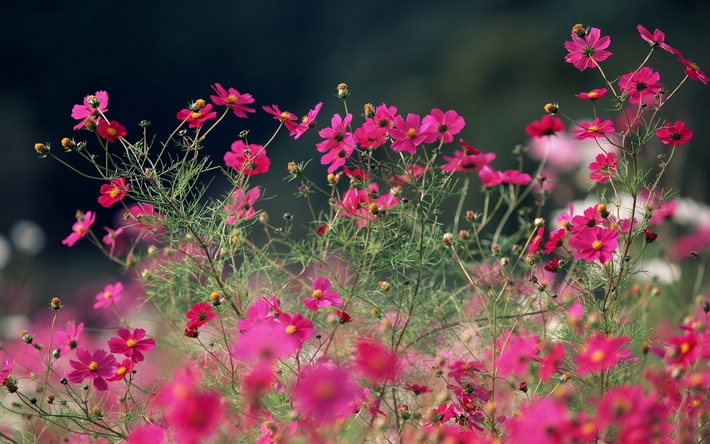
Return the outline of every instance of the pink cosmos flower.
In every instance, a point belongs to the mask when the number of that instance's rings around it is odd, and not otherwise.
[[[685,127],[685,123],[681,121],[678,121],[672,124],[667,122],[663,127],[657,129],[655,132],[656,136],[660,139],[662,143],[670,145],[674,147],[684,144],[687,144],[693,135],[693,131]]]
[[[134,224],[142,230],[146,230],[152,232],[159,232],[163,230],[162,225],[166,216],[157,211],[153,205],[145,203],[138,203],[128,208],[129,215],[127,220],[132,224]],[[128,228],[134,227],[131,224]]]
[[[618,245],[618,232],[615,230],[606,229],[598,226],[593,228],[582,230],[569,239],[569,245],[575,249],[572,253],[575,258],[584,260],[590,262],[597,260],[603,264],[609,261],[612,257]]]
[[[4,381],[10,374],[11,373],[14,366],[15,360],[14,358],[8,358],[3,361],[3,367],[1,372],[0,370],[0,381]]]
[[[79,339],[83,331],[84,326],[83,322],[76,325],[74,321],[68,322],[65,330],[57,330],[54,335],[54,339],[55,343],[60,350],[62,355],[63,355],[77,348]]]
[[[286,127],[289,132],[294,131],[298,128],[299,124],[297,122],[298,119],[297,116],[287,111],[281,111],[277,105],[270,106],[262,106],[262,109],[266,112],[274,116],[274,119],[279,121]]]
[[[644,389],[641,385],[633,386],[626,384],[611,388],[596,402],[596,413],[594,422],[599,430],[612,427],[616,430],[615,435],[615,441],[619,443],[642,443],[661,442],[670,435],[673,424],[670,418],[672,414],[669,408],[669,402],[658,402],[663,396],[658,393],[644,393]]]
[[[331,282],[326,278],[322,276],[318,276],[315,280],[314,285],[314,289],[310,298],[307,298],[303,303],[306,308],[315,313],[319,308],[331,306],[340,306],[344,303],[340,298],[338,292],[330,289],[331,287]]]
[[[576,369],[576,373],[580,375],[584,375],[595,371],[608,370],[619,362],[623,358],[620,353],[620,349],[631,342],[630,338],[625,336],[615,337],[608,336],[599,332],[586,339],[583,348],[575,357]]]
[[[383,144],[387,139],[390,129],[394,127],[394,119],[397,114],[397,108],[393,106],[389,107],[385,103],[375,108],[375,113],[373,117],[365,120],[362,126],[358,127],[354,132],[354,136],[358,145],[363,148],[375,149]]]
[[[227,91],[218,83],[216,83],[211,86],[217,95],[210,95],[210,98],[215,105],[222,106],[226,106],[230,108],[237,117],[243,118],[247,118],[246,112],[254,113],[255,109],[245,106],[254,102],[254,98],[249,94],[241,94],[235,89],[230,87]]]
[[[302,343],[310,338],[312,332],[313,326],[312,322],[308,319],[303,317],[300,313],[297,313],[292,316],[286,313],[282,313],[276,319],[283,328],[286,333],[297,339]]]
[[[660,74],[647,67],[643,67],[636,71],[619,76],[618,84],[623,94],[629,95],[629,103],[635,104],[642,103],[646,97],[652,98],[658,94],[661,89],[660,80]]]
[[[114,369],[114,375],[106,379],[111,382],[123,380],[133,369],[134,363],[131,359],[128,358],[117,364]]]
[[[587,122],[582,122],[578,125],[583,129],[572,129],[571,132],[578,134],[575,139],[581,140],[589,138],[593,138],[606,137],[605,134],[612,133],[615,131],[613,122],[609,119],[603,120],[597,117],[591,123]]]
[[[565,41],[563,46],[567,49],[568,53],[564,60],[568,63],[572,63],[577,69],[582,70],[589,68],[595,68],[598,62],[606,60],[612,53],[606,50],[610,43],[610,36],[600,37],[600,29],[596,28],[592,28],[581,37],[576,32],[572,31],[571,35],[572,41]]]
[[[376,216],[370,213],[369,208],[371,201],[368,191],[369,190],[357,188],[349,188],[343,195],[342,199],[332,204],[339,209],[337,213],[338,217],[345,217],[357,219],[357,225],[362,226],[375,219]]]
[[[603,183],[611,179],[612,175],[617,171],[618,163],[618,158],[616,154],[612,152],[605,154],[600,154],[596,156],[595,162],[590,163],[589,168],[592,172],[590,174],[590,179],[599,184]]]
[[[126,444],[161,444],[165,442],[167,435],[166,429],[156,424],[150,424],[144,425],[136,428],[131,431],[126,440]]]
[[[431,122],[422,124],[420,116],[411,113],[407,115],[406,121],[400,116],[395,116],[394,121],[395,127],[389,130],[389,134],[394,141],[390,147],[395,151],[400,152],[404,151],[411,154],[415,154],[417,146],[423,143],[433,142],[437,137],[436,130],[431,128]]]
[[[289,333],[285,327],[280,322],[262,322],[255,324],[247,330],[241,333],[233,343],[231,349],[231,354],[240,361],[246,363],[271,363],[276,360],[289,357],[295,354],[295,352],[301,348],[302,342],[294,335]]]
[[[208,442],[216,442],[211,439],[221,424],[225,422],[228,411],[228,405],[218,390],[200,390],[194,386],[184,387],[184,382],[176,383],[174,379],[171,386],[166,387],[164,391],[173,391],[173,401],[169,403],[169,408],[164,416],[165,423],[169,428],[173,429],[181,444],[198,444]]]
[[[544,355],[545,356],[534,359],[539,363],[539,374],[540,378],[543,382],[550,378],[553,375],[559,372],[560,368],[565,364],[565,347],[563,343],[558,342],[553,344],[547,344],[543,347]]]
[[[111,180],[110,184],[105,184],[100,187],[101,196],[99,196],[98,201],[103,207],[107,208],[124,198],[127,190],[129,189],[129,185],[123,177]]]
[[[232,203],[225,206],[224,210],[229,216],[225,223],[228,225],[234,225],[237,220],[248,220],[254,217],[256,211],[253,206],[259,198],[261,194],[260,188],[254,187],[245,193],[240,187],[234,190],[230,197]]]
[[[525,129],[527,135],[534,138],[541,138],[541,137],[553,135],[558,132],[565,130],[565,126],[562,120],[554,116],[549,115],[545,115],[538,121],[534,121],[527,125]]]
[[[217,115],[216,111],[212,111],[213,107],[212,104],[205,104],[203,108],[199,108],[194,105],[192,109],[186,108],[178,112],[176,116],[178,120],[188,122],[190,128],[200,128],[205,121],[215,119]]]
[[[465,120],[454,110],[449,110],[445,112],[435,107],[422,121],[423,124],[429,124],[430,128],[436,132],[438,139],[444,143],[449,143],[453,141],[455,135],[461,132],[465,124]]]
[[[484,165],[478,172],[478,176],[484,186],[489,187],[493,187],[499,185],[503,183],[503,174],[499,171],[494,169],[487,165]]]
[[[99,135],[105,139],[110,143],[114,142],[116,138],[121,138],[127,135],[126,128],[115,120],[108,122],[104,119],[100,119],[97,126],[97,131]]]
[[[133,332],[126,328],[122,328],[118,330],[118,338],[114,337],[108,340],[109,350],[113,353],[121,354],[131,359],[134,364],[145,360],[143,353],[151,350],[155,345],[155,340],[152,338],[144,339],[146,331],[140,328],[136,328]]]
[[[603,98],[607,92],[607,88],[602,88],[598,89],[594,89],[588,92],[582,92],[574,96],[578,98],[584,100],[592,100],[592,101]]]
[[[526,443],[538,443],[561,444],[568,441],[572,431],[573,423],[567,406],[553,398],[537,397],[521,408],[521,414],[512,419],[508,424],[509,438],[511,442]]]
[[[84,127],[87,119],[94,120],[98,119],[102,113],[106,113],[108,110],[107,106],[108,102],[108,95],[106,91],[98,91],[93,95],[87,95],[84,99],[82,104],[74,105],[71,113],[71,117],[82,121],[74,127],[74,130],[78,130]]]
[[[95,388],[100,391],[104,391],[108,389],[108,385],[105,378],[113,376],[116,363],[115,358],[111,354],[104,350],[96,348],[92,353],[83,348],[76,349],[76,356],[78,360],[70,360],[70,364],[73,369],[67,376],[68,380],[74,383],[80,383],[86,379],[91,379]]]
[[[356,366],[359,370],[368,380],[374,384],[382,384],[395,381],[399,375],[400,365],[400,361],[398,356],[386,346],[372,339],[366,338],[359,338],[355,345],[354,357]]]
[[[642,39],[646,41],[650,44],[652,48],[660,48],[672,54],[676,54],[679,52],[665,43],[665,34],[660,30],[656,28],[652,35],[646,28],[639,24],[637,27],[637,29]]]
[[[575,234],[584,230],[602,225],[603,219],[597,210],[598,204],[585,209],[581,215],[572,216],[569,220],[570,224],[566,227],[574,234]]]
[[[262,145],[248,144],[241,140],[237,140],[231,144],[230,151],[224,154],[224,160],[225,164],[240,173],[249,176],[268,172],[270,165],[270,160],[267,156],[266,150]]]
[[[216,315],[213,311],[213,307],[201,301],[193,305],[190,310],[186,313],[186,317],[188,320],[187,324],[188,328],[195,327],[193,328],[198,328],[202,326],[208,322],[216,317]]]
[[[252,327],[252,326],[262,322],[266,322],[275,320],[275,315],[272,313],[270,304],[264,299],[259,299],[247,309],[247,318],[239,319],[237,323],[237,329],[241,331],[245,331]]]
[[[321,165],[330,165],[328,169],[328,173],[332,173],[342,166],[347,160],[353,152],[356,143],[353,136],[347,129],[352,120],[352,114],[347,114],[343,119],[336,113],[331,120],[331,127],[321,129],[318,134],[325,139],[316,145],[318,152],[326,153],[321,159]]]
[[[78,213],[77,222],[74,223],[72,227],[72,233],[66,238],[61,243],[70,247],[74,245],[78,240],[86,236],[89,232],[90,227],[91,227],[95,220],[95,215],[92,211],[88,211],[84,214]]]
[[[294,402],[298,413],[309,417],[318,423],[331,423],[335,420],[344,418],[352,413],[352,403],[357,400],[358,395],[349,372],[345,369],[330,361],[322,360],[313,365],[302,370],[299,376],[294,392]]]
[[[555,250],[563,245],[564,238],[567,231],[564,227],[551,232],[549,238],[548,242],[545,243],[543,252],[546,254],[549,254]]]
[[[683,72],[690,78],[701,82],[707,85],[710,80],[703,71],[701,71],[698,64],[685,59],[683,56],[678,53],[679,55],[678,61],[686,68]]]
[[[524,376],[527,372],[530,362],[536,360],[539,349],[540,340],[537,335],[513,334],[512,332],[507,335],[502,335],[500,341],[498,349],[499,356],[494,360],[497,370],[497,374],[501,377],[505,377],[509,375],[515,375]]]
[[[507,170],[502,173],[501,179],[503,184],[520,185],[527,186],[532,180],[531,176],[527,173],[523,173],[517,170]]]
[[[295,129],[291,130],[289,135],[295,139],[297,139],[302,135],[309,129],[314,128],[316,123],[316,118],[323,104],[322,102],[319,102],[314,109],[309,110],[306,116],[302,117],[301,121]]]
[[[496,157],[496,153],[481,153],[479,150],[478,154],[466,154],[465,152],[458,150],[454,150],[453,156],[442,155],[443,159],[448,163],[441,167],[442,171],[450,173],[455,171],[458,172],[469,173],[475,170],[479,170],[485,166],[489,165]]]
[[[105,308],[119,301],[122,297],[123,285],[121,282],[116,282],[118,283],[106,285],[103,291],[99,293],[95,296],[96,302],[93,307],[94,309]]]

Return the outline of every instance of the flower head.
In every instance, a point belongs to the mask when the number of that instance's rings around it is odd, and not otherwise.
[[[294,398],[296,409],[300,414],[307,415],[319,423],[330,423],[334,420],[346,417],[352,412],[352,403],[358,399],[358,395],[354,386],[349,372],[330,361],[320,361],[314,365],[306,368],[300,373],[298,381],[294,391]]]
[[[701,82],[707,85],[710,80],[706,74],[702,71],[700,69],[698,64],[685,59],[680,53],[678,60],[685,68],[684,73],[690,78]]]
[[[539,138],[546,136],[553,135],[558,132],[565,130],[565,126],[562,120],[557,117],[549,115],[545,115],[538,121],[534,121],[527,125],[525,131],[530,137]]]
[[[109,381],[119,381],[124,379],[126,375],[130,374],[133,369],[134,363],[131,359],[125,359],[119,363],[117,362],[114,368],[114,375],[106,379]]]
[[[178,112],[176,116],[178,120],[188,122],[190,128],[200,128],[204,122],[217,118],[217,112],[212,111],[213,107],[212,104],[206,104],[202,107],[194,105],[189,108],[185,108]]]
[[[321,101],[316,106],[307,113],[306,116],[302,117],[300,122],[297,127],[290,131],[289,135],[295,139],[297,139],[302,135],[309,129],[314,128],[316,123],[316,118],[323,104]]]
[[[270,160],[267,156],[266,150],[262,145],[248,144],[241,140],[237,140],[231,144],[230,151],[224,154],[224,158],[225,164],[240,173],[249,176],[268,172],[270,165]]]
[[[118,330],[118,338],[110,338],[108,341],[109,350],[113,353],[121,354],[131,359],[134,364],[144,360],[143,352],[151,350],[155,345],[155,340],[151,338],[145,339],[146,331],[140,328],[136,328],[133,332],[126,328],[122,328]]]
[[[213,311],[213,306],[201,301],[193,305],[190,310],[185,314],[188,320],[187,324],[188,328],[195,327],[193,328],[198,328],[205,324],[209,321],[215,318],[216,315]]]
[[[60,348],[62,355],[67,353],[77,348],[79,339],[83,331],[84,326],[83,322],[76,325],[74,321],[67,323],[65,330],[57,330],[54,335],[54,339],[57,346]]]
[[[105,184],[100,187],[101,196],[99,196],[98,201],[103,207],[107,208],[124,198],[127,190],[129,189],[129,185],[124,178],[118,178],[111,181],[110,184]]]
[[[345,164],[345,163],[352,153],[356,145],[353,135],[347,130],[352,120],[352,114],[348,114],[342,119],[340,115],[336,114],[331,118],[331,127],[321,129],[318,134],[325,139],[316,145],[318,152],[325,153],[321,159],[321,165],[330,165],[328,169],[328,173],[332,173]]]
[[[597,117],[591,122],[582,122],[578,125],[583,129],[572,129],[571,132],[579,134],[574,139],[582,140],[588,138],[593,138],[606,137],[605,134],[614,132],[615,131],[613,122],[609,119],[603,120]]]
[[[618,231],[595,226],[597,227],[582,230],[569,239],[569,245],[575,249],[572,254],[575,258],[584,260],[590,262],[598,260],[603,264],[609,261],[612,257],[618,245]]]
[[[82,121],[73,128],[76,130],[83,128],[86,126],[87,119],[94,121],[100,117],[101,113],[106,113],[108,110],[107,106],[108,102],[108,93],[105,91],[98,91],[93,95],[87,95],[84,99],[82,104],[74,105],[71,113],[71,117]]]
[[[568,52],[565,61],[574,65],[577,69],[582,70],[589,68],[595,68],[598,62],[602,62],[613,54],[605,49],[610,45],[610,36],[600,37],[600,29],[596,28],[592,28],[581,37],[574,30],[571,34],[572,41],[565,41],[564,45]]]
[[[598,89],[594,89],[590,91],[577,94],[574,96],[583,100],[592,100],[592,101],[603,98],[607,92],[607,88],[602,88]]]
[[[635,104],[642,103],[646,97],[655,97],[661,91],[661,86],[658,82],[660,81],[660,74],[654,71],[650,68],[644,66],[638,70],[623,75],[619,77],[618,84],[623,94],[629,95],[629,103]]]
[[[122,297],[123,285],[120,281],[116,283],[111,285],[106,285],[103,291],[99,293],[95,296],[96,302],[93,307],[95,309],[104,308],[109,306],[119,301]]]
[[[384,345],[378,342],[368,338],[361,338],[356,342],[354,355],[356,366],[368,380],[375,384],[382,383],[392,382],[398,377],[399,367],[399,359],[396,353],[390,350]]]
[[[674,147],[684,144],[687,144],[693,135],[693,131],[685,127],[685,123],[681,121],[676,121],[674,124],[666,123],[663,127],[659,128],[655,131],[656,136],[660,139],[662,143],[670,145]]]
[[[608,336],[602,333],[597,333],[587,338],[581,351],[575,356],[576,368],[576,372],[580,375],[602,370],[607,370],[616,364],[623,358],[620,349],[631,342],[631,339],[625,336],[615,337]]]
[[[70,247],[74,245],[77,241],[87,235],[91,226],[95,220],[95,215],[92,211],[88,211],[84,214],[79,212],[77,218],[77,222],[74,223],[72,227],[72,233],[66,238],[61,243]]]
[[[677,54],[679,51],[671,47],[665,43],[665,35],[660,29],[655,29],[652,35],[646,28],[639,24],[637,27],[637,29],[642,39],[646,41],[650,44],[652,48],[660,48],[672,54]]]
[[[465,124],[465,120],[454,110],[449,110],[445,112],[437,108],[431,110],[429,115],[425,116],[422,122],[424,124],[429,124],[434,131],[438,139],[444,143],[448,143],[453,141],[455,135],[461,132]]]
[[[230,108],[237,117],[243,118],[247,118],[246,112],[254,113],[255,109],[245,106],[254,102],[254,98],[249,94],[241,94],[235,89],[230,87],[227,91],[218,83],[215,83],[212,88],[217,95],[210,95],[210,98],[214,104],[221,106],[226,106]]]
[[[390,147],[395,151],[400,152],[404,151],[411,154],[416,154],[416,147],[423,143],[428,143],[434,141],[438,137],[435,129],[431,128],[431,122],[422,122],[420,116],[411,113],[407,115],[406,121],[400,116],[394,117],[394,123],[395,127],[389,130],[389,134],[394,141]]]
[[[594,162],[590,163],[589,170],[591,170],[590,177],[591,180],[599,184],[603,183],[611,179],[612,175],[617,171],[618,163],[618,158],[616,154],[611,152],[607,154],[598,154]]]
[[[339,306],[343,304],[343,301],[341,300],[337,291],[331,289],[331,282],[326,278],[322,276],[318,276],[314,282],[313,291],[310,298],[308,298],[303,302],[304,306],[311,311],[316,312],[320,308],[331,306]]]
[[[97,131],[100,136],[105,139],[110,143],[115,141],[115,139],[123,137],[127,134],[125,126],[121,125],[121,124],[114,120],[108,122],[102,118],[98,123],[97,127]]]
[[[73,369],[67,376],[70,382],[80,383],[86,379],[91,379],[95,388],[100,391],[104,391],[108,389],[108,385],[105,378],[108,378],[114,375],[114,369],[116,362],[114,356],[102,349],[96,349],[92,352],[80,347],[76,352],[76,356],[78,360],[70,360],[70,364]]]
[[[253,207],[254,203],[258,200],[261,194],[261,188],[255,187],[245,192],[240,188],[238,188],[233,191],[230,197],[231,203],[225,206],[224,210],[229,216],[225,223],[229,225],[234,225],[237,220],[247,220],[253,218],[257,211]]]
[[[298,119],[296,115],[290,112],[286,111],[281,111],[277,105],[273,105],[271,106],[262,106],[262,109],[266,112],[274,116],[274,119],[280,122],[291,132],[297,129],[299,124],[297,122]]]

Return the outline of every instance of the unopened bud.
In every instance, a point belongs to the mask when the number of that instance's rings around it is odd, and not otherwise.
[[[42,156],[45,156],[49,154],[50,150],[49,146],[46,145],[42,143],[36,143],[34,146],[35,151]]]
[[[349,92],[347,84],[343,83],[339,83],[337,87],[337,94],[339,98],[344,99],[348,97],[350,93]]]

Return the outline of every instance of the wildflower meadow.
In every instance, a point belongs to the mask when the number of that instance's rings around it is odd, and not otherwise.
[[[571,92],[554,103],[530,104],[531,123],[520,129],[520,145],[502,150],[477,145],[475,138],[489,127],[431,102],[430,110],[407,110],[359,96],[355,85],[338,84],[331,97],[314,98],[312,109],[291,111],[248,94],[249,85],[213,84],[169,118],[176,124],[171,134],[154,134],[150,122],[110,113],[111,102],[136,99],[93,90],[66,108],[76,122],[63,139],[35,144],[38,160],[71,170],[96,190],[96,205],[56,217],[66,228],[65,248],[90,242],[114,265],[118,277],[82,307],[48,294],[43,315],[0,348],[0,440],[10,443],[532,443],[697,443],[710,441],[710,331],[707,326],[710,301],[704,248],[710,244],[710,207],[668,186],[669,166],[693,146],[693,128],[665,106],[681,88],[704,88],[709,80],[691,56],[667,42],[663,32],[638,26],[638,41],[620,55],[603,29],[577,24],[557,49],[573,74],[595,72],[598,88]],[[235,137],[232,145],[205,149],[216,126],[228,127]],[[270,161],[273,140],[288,141],[293,159],[286,165]],[[293,191],[287,195],[274,194],[265,179],[286,181]],[[628,67],[622,72],[607,72],[605,60],[620,56]],[[266,214],[261,205],[275,200],[285,212]],[[250,131],[254,121],[272,125],[272,132]],[[584,116],[566,112],[572,103],[585,105]]]

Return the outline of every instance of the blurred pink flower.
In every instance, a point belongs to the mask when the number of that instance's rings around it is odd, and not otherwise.
[[[95,296],[96,302],[93,307],[95,309],[104,308],[109,306],[119,301],[122,297],[123,285],[121,282],[116,282],[118,283],[106,285],[103,291],[99,293]]]
[[[84,214],[79,214],[77,221],[73,224],[72,229],[72,233],[66,238],[61,243],[70,247],[74,245],[78,240],[82,238],[88,234],[90,228],[95,220],[95,215],[92,211],[88,211]]]

